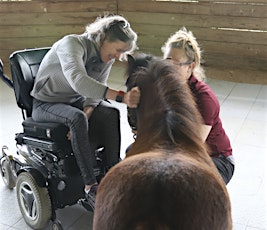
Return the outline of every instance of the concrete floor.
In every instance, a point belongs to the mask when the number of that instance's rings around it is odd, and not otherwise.
[[[267,160],[267,85],[258,85],[230,82],[210,79],[207,82],[217,95],[221,105],[221,116],[225,129],[231,140],[236,163],[236,169],[233,178],[227,187],[229,192],[232,204],[232,211],[234,226],[234,230],[260,230],[267,229],[267,176],[266,172]],[[13,91],[0,80],[0,146],[7,145],[11,151],[16,151],[14,136],[15,133],[22,131],[22,117],[20,111],[16,105]],[[3,182],[0,178],[0,230],[26,230],[30,229],[25,223],[19,209],[17,202],[15,189],[10,190],[5,187]],[[75,205],[57,211],[57,216],[62,223],[65,230],[86,230],[91,229],[93,213],[85,211],[80,205]],[[113,103],[121,110],[121,131],[122,135],[121,152],[121,157],[124,158],[124,152],[126,148],[133,140],[126,116],[126,106],[115,102]],[[109,81],[109,86],[118,89],[124,89],[123,68],[114,66]]]

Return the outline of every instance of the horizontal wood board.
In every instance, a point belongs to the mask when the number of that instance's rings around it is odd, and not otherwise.
[[[119,7],[119,12],[129,19],[133,27],[138,33],[140,51],[148,52],[152,54],[161,55],[161,47],[170,35],[183,26],[185,26],[194,33],[203,51],[203,63],[208,73],[217,74],[219,79],[235,79],[240,82],[246,82],[255,83],[263,82],[267,83],[267,67],[266,63],[267,59],[267,2],[263,1],[222,1],[177,2],[159,1],[127,1],[120,0],[118,5]],[[244,74],[249,75],[244,78]],[[234,73],[238,73],[235,77]]]
[[[138,41],[139,51],[147,52],[157,55],[161,55],[161,47],[170,35],[183,26],[192,31],[196,37],[203,51],[203,63],[208,73],[212,74],[214,78],[228,79],[238,81],[244,81],[253,83],[266,82],[267,76],[267,0],[261,0],[204,0],[183,2],[173,1],[139,0],[118,0],[70,1],[66,0],[40,1],[22,1],[0,2],[0,57],[4,63],[9,74],[9,55],[16,50],[27,48],[50,46],[57,40],[67,34],[83,32],[87,23],[94,21],[96,17],[106,12],[121,14],[127,18],[138,35]],[[249,76],[241,79],[241,73]]]

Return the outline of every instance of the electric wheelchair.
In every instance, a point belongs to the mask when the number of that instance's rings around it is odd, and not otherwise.
[[[86,209],[90,211],[89,207],[84,199],[84,184],[72,150],[71,144],[67,137],[68,128],[62,124],[52,123],[35,122],[31,117],[32,107],[32,98],[30,95],[39,66],[43,58],[50,48],[41,48],[20,50],[11,54],[10,59],[10,63],[12,78],[12,82],[4,75],[2,63],[1,66],[1,77],[7,84],[13,88],[18,106],[22,112],[23,120],[22,125],[24,131],[15,135],[17,150],[16,154],[11,153],[6,145],[2,147],[2,151],[0,164],[2,177],[6,185],[10,189],[16,188],[17,198],[20,210],[26,223],[33,229],[41,229],[46,227],[50,222],[53,229],[63,229],[61,223],[56,217],[56,210],[71,205],[78,203],[82,204]],[[111,106],[99,106],[94,110],[89,124],[90,146],[94,161],[94,172],[98,182],[112,166],[119,162],[120,144],[121,139],[120,134],[120,125],[119,110]]]

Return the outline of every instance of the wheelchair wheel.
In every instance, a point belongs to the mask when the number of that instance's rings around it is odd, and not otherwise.
[[[9,163],[5,158],[2,162],[1,168],[1,172],[2,178],[5,184],[9,189],[13,189],[15,186],[15,181],[12,173],[10,164]]]
[[[39,187],[34,177],[28,172],[24,172],[18,175],[16,186],[17,199],[19,204],[20,210],[23,216],[25,221],[31,228],[36,229],[41,229],[47,226],[52,215],[51,201],[48,193],[48,189],[45,187]]]

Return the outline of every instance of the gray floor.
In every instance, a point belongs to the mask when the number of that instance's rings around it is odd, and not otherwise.
[[[216,80],[209,80],[208,83],[215,92],[218,97],[221,104],[221,116],[225,128],[231,140],[236,161],[236,170],[233,179],[227,186],[230,196],[232,204],[232,211],[234,226],[234,230],[250,230],[267,229],[267,184],[266,180],[267,150],[267,85],[257,85],[236,83]],[[1,81],[0,84],[0,146],[7,145],[11,151],[16,151],[15,147],[14,134],[21,131],[22,116],[15,102],[13,91],[9,88]],[[8,190],[4,185],[2,180],[0,180],[0,230],[15,229],[25,230],[30,229],[24,222],[17,204],[15,190]],[[81,207],[76,205],[57,211],[57,215],[66,230],[76,230],[91,229],[92,219],[92,213],[86,211]],[[132,135],[126,119],[126,106],[113,102],[121,110],[121,130],[122,134],[121,157],[124,158],[124,153],[125,149],[132,141]],[[123,82],[123,70],[115,66],[112,71],[112,75],[109,81],[109,86],[119,89],[124,89]]]

